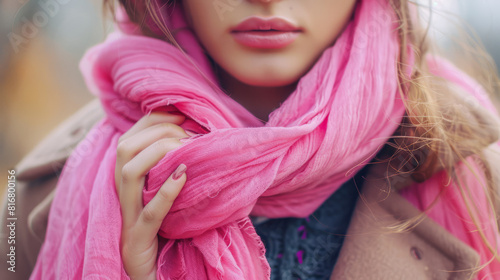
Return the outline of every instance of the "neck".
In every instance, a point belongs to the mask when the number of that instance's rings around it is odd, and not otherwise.
[[[269,114],[274,110],[279,107],[296,88],[297,82],[289,85],[274,87],[265,87],[249,85],[241,82],[220,68],[217,70],[220,84],[227,94],[232,98],[243,106],[256,117],[265,122],[268,122]]]

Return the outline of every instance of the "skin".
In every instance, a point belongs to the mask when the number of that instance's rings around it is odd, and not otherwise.
[[[147,172],[163,158],[165,154],[181,145],[179,139],[189,137],[179,125],[185,120],[183,116],[160,113],[153,113],[138,121],[132,128],[120,137],[117,148],[117,156],[115,170],[115,183],[120,202],[122,215],[121,252],[124,267],[131,279],[156,279],[156,261],[158,246],[158,231],[163,220],[186,181],[185,172],[175,181],[172,175],[167,179],[153,199],[143,208],[142,192]]]
[[[201,0],[183,0],[185,14],[191,27],[215,64],[221,86],[230,96],[263,121],[267,121],[269,113],[279,106],[295,89],[299,80],[316,62],[324,50],[333,44],[352,16],[356,0],[243,0],[239,1],[217,0],[213,1]],[[182,116],[163,113],[154,113],[144,117],[120,138],[117,150],[117,158],[115,170],[115,182],[121,205],[123,222],[121,245],[124,268],[132,279],[156,279],[156,256],[158,248],[158,240],[157,233],[162,222],[187,179],[185,173],[177,180],[169,177],[152,201],[143,207],[142,202],[142,190],[147,172],[163,158],[165,154],[181,145],[179,139],[189,137],[180,126],[184,120]],[[280,49],[261,49],[251,48],[238,44],[230,33],[230,29],[249,16],[269,17],[274,16],[284,17],[302,29],[301,34],[292,44]],[[225,9],[215,8],[214,3],[226,4]]]
[[[312,1],[300,0],[235,1],[219,0],[212,1],[200,0],[183,0],[186,17],[191,27],[210,56],[217,64],[221,86],[229,93],[231,97],[242,104],[258,117],[267,121],[268,114],[289,96],[295,88],[298,80],[313,66],[325,49],[333,44],[351,17],[355,6],[355,0],[316,0]],[[231,34],[230,29],[249,16],[255,16],[266,17],[277,16],[285,18],[303,30],[298,38],[290,45],[281,49],[262,49],[250,48],[237,43]],[[223,6],[226,10],[215,4],[238,2],[236,4]]]

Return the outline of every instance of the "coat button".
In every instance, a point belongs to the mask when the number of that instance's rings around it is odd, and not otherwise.
[[[422,254],[420,250],[416,247],[412,247],[410,250],[411,255],[416,259],[419,260],[423,259],[422,258]]]

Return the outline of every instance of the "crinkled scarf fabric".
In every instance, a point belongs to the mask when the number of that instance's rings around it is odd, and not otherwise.
[[[398,90],[397,67],[399,48],[395,15],[387,1],[364,0],[359,2],[354,17],[334,45],[326,50],[310,71],[301,78],[296,89],[282,105],[271,114],[268,122],[264,124],[219,89],[212,69],[196,38],[187,28],[176,35],[181,46],[189,55],[189,59],[173,46],[162,41],[139,35],[131,22],[121,22],[121,32],[114,32],[105,42],[90,49],[82,60],[81,68],[90,90],[100,98],[107,115],[87,136],[68,159],[60,179],[50,213],[47,234],[31,279],[127,279],[120,253],[121,212],[114,182],[114,171],[118,138],[143,116],[155,110],[178,110],[189,118],[181,127],[196,133],[179,148],[169,153],[149,172],[143,194],[144,203],[148,203],[175,167],[182,163],[188,165],[187,182],[164,221],[158,234],[162,237],[157,260],[159,279],[269,279],[270,269],[265,257],[265,249],[249,219],[249,215],[272,217],[307,217],[347,180],[371,160],[396,129],[404,114],[404,106]],[[486,256],[485,250],[467,222],[463,206],[453,198],[458,216],[439,222]],[[428,182],[418,191],[406,195],[417,204],[420,198],[439,190],[441,183],[438,178]],[[172,30],[186,25],[178,5],[172,8],[169,26]]]

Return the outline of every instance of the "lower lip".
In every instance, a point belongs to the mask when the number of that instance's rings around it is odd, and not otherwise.
[[[300,32],[286,31],[247,31],[243,32],[233,32],[231,33],[235,40],[239,43],[246,46],[254,48],[272,49],[276,49],[283,48],[289,45],[294,42],[297,37],[299,36]]]

